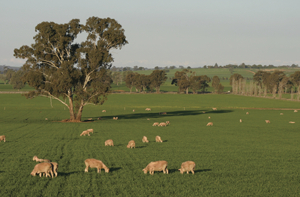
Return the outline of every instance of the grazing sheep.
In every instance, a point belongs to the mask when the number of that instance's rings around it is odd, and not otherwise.
[[[0,143],[3,139],[4,142],[6,142],[6,138],[5,135],[1,135],[3,136],[0,136]]]
[[[33,161],[40,162],[50,162],[50,160],[46,159],[40,159],[36,156],[34,156],[33,159]]]
[[[86,130],[90,133],[93,133],[93,129],[88,129]]]
[[[294,110],[294,112],[299,112],[296,110]]]
[[[92,120],[92,118],[88,118],[88,120]]]
[[[155,124],[154,122],[152,126],[158,126],[159,124],[159,122],[155,122]]]
[[[213,126],[213,122],[208,122],[206,126]]]
[[[107,174],[109,172],[109,168],[107,168],[107,167],[102,161],[91,158],[92,159],[86,159],[85,161],[86,169],[85,167],[85,172],[89,172],[88,171],[89,166],[91,168],[97,168],[97,173],[101,173],[101,169],[104,169]]]
[[[148,143],[149,142],[146,136],[143,136],[142,141],[144,143]]]
[[[166,115],[168,113],[166,112],[159,112],[159,115]]]
[[[209,115],[208,119],[212,118],[210,117]]]
[[[136,141],[132,140],[128,142],[127,148],[135,148],[135,142]]]
[[[48,120],[48,118],[45,118],[45,120]]]
[[[283,115],[283,113],[280,113],[280,115]]]
[[[106,112],[106,110],[102,110],[102,112]]]
[[[147,120],[150,120],[148,117]]]
[[[240,123],[242,123],[242,119],[240,119]]]
[[[84,131],[79,135],[81,136],[85,136],[86,135],[90,136],[89,132],[90,133],[87,129],[86,131]]]
[[[156,136],[155,140],[157,141],[155,142],[161,142],[162,143],[163,142],[160,136]]]
[[[162,122],[157,126],[165,126],[166,128],[167,124],[164,122]]]
[[[294,124],[296,122],[290,121],[288,122]]]
[[[58,173],[57,172],[58,167],[58,163],[54,162],[50,162],[50,163],[52,166],[52,170],[55,175],[56,178]],[[42,173],[42,172],[38,174],[41,176],[41,173],[44,177],[45,175],[45,173]]]
[[[248,113],[250,112],[246,112],[246,115],[250,114]]]
[[[212,110],[217,110],[217,108],[212,108]]]
[[[170,121],[166,121],[166,124],[169,125],[170,123]]]
[[[31,173],[32,176],[36,176],[37,172],[41,178],[41,176],[44,172],[45,173],[47,178],[49,176],[50,178],[50,173],[52,178],[53,178],[52,164],[47,162],[46,162],[44,163],[40,163],[36,165],[35,166],[32,172]]]
[[[164,174],[168,174],[168,172],[167,165],[168,165],[167,161],[154,161],[156,162],[151,162],[141,171],[145,171],[144,172],[146,175],[149,170],[149,174],[153,175],[154,173],[154,171],[163,171]]]
[[[135,109],[133,109],[133,112],[135,112]]]
[[[109,139],[105,141],[105,146],[114,146],[113,141],[112,139]]]
[[[201,112],[204,114],[205,112],[206,111]]]
[[[195,164],[195,162],[191,161],[185,161],[187,162],[183,162],[181,165],[181,167],[182,168],[178,169],[182,175],[184,172],[187,172],[188,175],[190,170],[192,173],[193,174],[194,174]]]
[[[270,120],[265,120],[266,123],[270,123]]]
[[[145,111],[151,111],[151,108],[146,108]]]
[[[114,120],[118,120],[118,117],[113,117]]]

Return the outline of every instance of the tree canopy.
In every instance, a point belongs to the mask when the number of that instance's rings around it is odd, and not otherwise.
[[[59,101],[69,109],[70,113],[70,121],[80,121],[82,113],[83,107],[88,104],[102,104],[107,98],[112,80],[107,71],[111,66],[113,59],[110,49],[121,49],[124,45],[128,43],[124,34],[124,29],[115,19],[108,18],[89,17],[83,26],[78,19],[74,19],[65,24],[59,24],[52,22],[43,22],[37,25],[35,29],[37,33],[34,37],[34,43],[30,46],[26,45],[14,50],[14,57],[19,58],[26,59],[26,63],[22,66],[26,73],[22,79],[36,89],[26,94],[26,98],[33,98],[40,95],[55,99]],[[74,41],[81,32],[86,32],[87,36],[86,40],[79,44]],[[68,102],[63,99],[67,98]]]

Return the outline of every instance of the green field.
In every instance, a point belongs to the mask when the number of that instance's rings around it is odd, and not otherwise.
[[[292,109],[300,108],[298,102],[231,95],[216,95],[212,94],[200,95],[158,94],[137,95],[119,94],[109,95],[108,101],[101,106],[89,106],[84,109],[83,120],[93,118],[94,122],[72,123],[61,123],[60,120],[68,118],[68,112],[62,105],[53,100],[53,109],[48,99],[40,97],[30,100],[18,95],[5,95],[0,95],[0,135],[6,135],[7,141],[0,143],[0,186],[0,196],[296,196],[300,195],[299,184],[300,180],[299,169],[300,160],[298,156],[300,152],[299,143],[300,136],[298,122],[300,113],[294,113]],[[49,159],[59,164],[58,177],[52,179],[43,177],[33,177],[29,175],[37,163],[31,159],[35,154],[40,158]],[[97,174],[95,169],[90,169],[88,173],[84,172],[84,161],[87,157],[102,160],[110,169],[110,173]],[[169,175],[158,171],[152,176],[141,171],[150,161],[164,160],[168,161]],[[178,170],[182,162],[191,160],[196,163],[195,174],[180,174]],[[172,123],[166,127],[152,127],[153,122],[162,122],[168,120]],[[89,136],[79,136],[82,131],[92,127],[95,132]],[[126,149],[129,140],[136,140],[136,149]],[[113,139],[115,147],[104,147],[104,141],[108,139]],[[164,143],[155,142],[155,135],[160,135]],[[142,144],[143,135],[148,136],[149,144]],[[210,120],[215,124],[211,127],[205,127]],[[272,110],[271,108],[283,108],[292,110]],[[152,108],[151,112],[144,111],[146,107]],[[218,111],[212,111],[211,107],[217,107]],[[167,115],[159,115],[159,112],[167,112]],[[118,116],[119,120],[112,120],[113,116]],[[266,119],[270,120],[271,124],[264,123]],[[101,113],[102,109],[106,109],[107,113]],[[295,121],[295,124],[289,124],[288,121]],[[238,119],[244,120],[241,124]],[[258,110],[263,108],[268,110]],[[96,119],[101,116],[101,120]]]

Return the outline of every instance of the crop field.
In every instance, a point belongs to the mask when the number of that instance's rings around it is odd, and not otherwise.
[[[0,142],[0,196],[189,196],[300,196],[300,175],[299,171],[300,161],[300,137],[299,124],[300,112],[294,113],[293,109],[299,109],[299,102],[241,96],[226,94],[219,95],[213,94],[185,95],[181,94],[111,94],[102,106],[89,105],[84,108],[82,120],[94,119],[80,123],[64,123],[59,121],[68,118],[69,112],[59,103],[54,100],[52,109],[49,99],[39,97],[31,100],[19,95],[1,94],[0,99],[0,135],[6,135],[6,142]],[[29,175],[37,163],[31,159],[35,155],[58,163],[58,177],[50,178]],[[150,161],[167,160],[169,173],[156,172],[152,175],[143,173],[143,169]],[[102,171],[99,175],[95,169],[89,169],[88,173],[84,172],[85,167],[84,160],[88,158],[100,159],[110,170],[109,174]],[[195,174],[181,174],[178,170],[182,162],[190,160],[196,163]],[[90,136],[79,136],[82,131],[93,127],[94,133]],[[170,125],[166,127],[153,127],[152,123],[170,121]],[[136,140],[136,149],[126,149],[129,140]],[[103,142],[108,139],[113,139],[115,147],[105,147]],[[162,137],[163,143],[156,143],[154,138],[158,135]],[[141,143],[144,135],[148,137],[149,143]],[[215,123],[210,127],[205,126],[209,122]],[[152,111],[146,112],[145,107],[150,107]],[[270,120],[271,124],[266,124],[264,120]],[[164,115],[159,115],[159,112],[168,112]],[[218,111],[213,111],[211,107],[216,107]],[[112,120],[116,115],[120,120]],[[288,124],[292,120],[296,124]],[[101,113],[104,108],[107,112]]]

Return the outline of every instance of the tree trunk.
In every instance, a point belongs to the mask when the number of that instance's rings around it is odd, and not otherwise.
[[[82,114],[83,108],[83,101],[81,101],[81,103],[77,113],[76,120],[77,121],[81,121]]]
[[[71,97],[69,97],[69,106],[70,118],[71,122],[73,120],[75,120],[75,117],[73,105],[73,101]]]
[[[186,88],[186,94],[188,94],[188,88]]]
[[[160,86],[157,86],[156,89],[156,93],[160,93]]]

